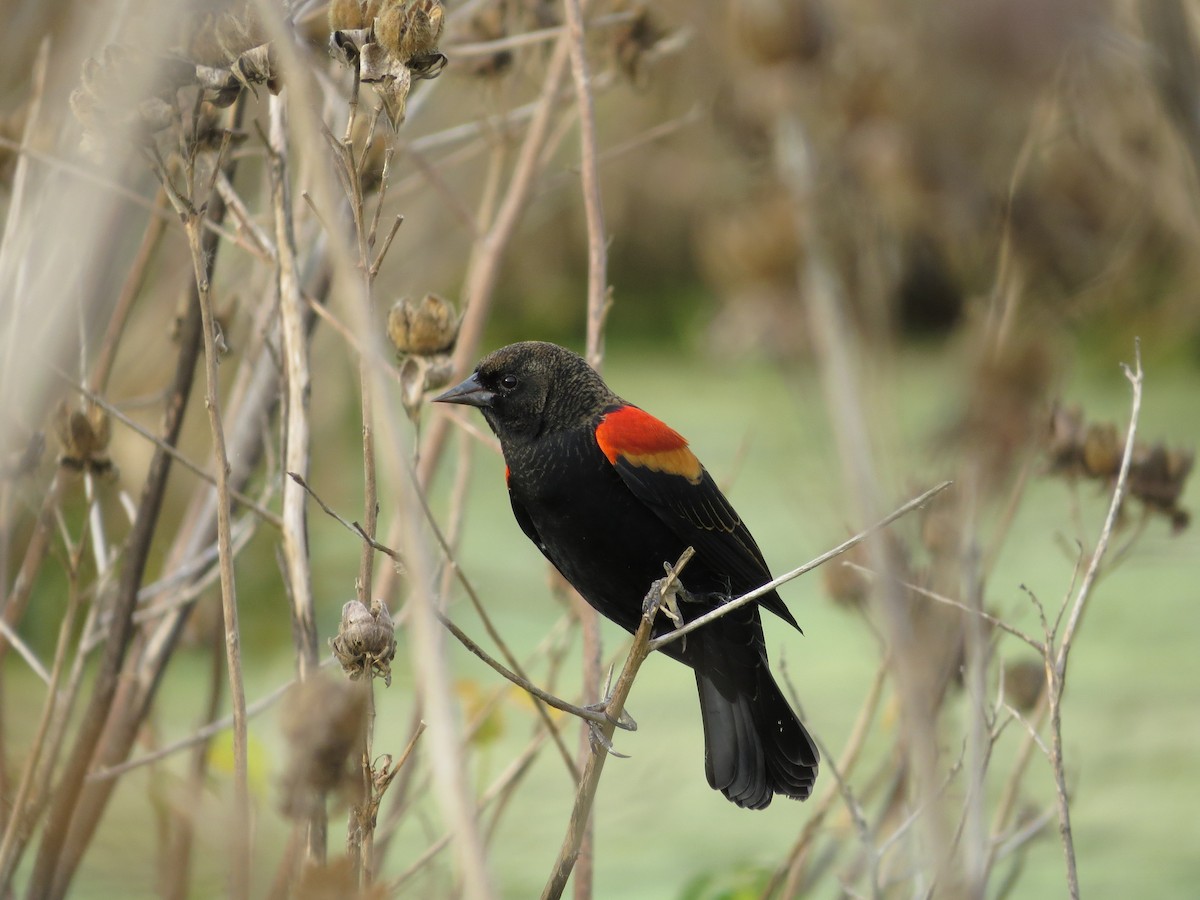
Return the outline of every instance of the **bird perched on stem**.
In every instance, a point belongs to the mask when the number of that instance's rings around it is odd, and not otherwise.
[[[434,400],[478,407],[502,444],[511,504],[519,526],[549,560],[596,610],[630,632],[637,630],[648,589],[689,545],[697,552],[681,577],[684,593],[678,609],[687,622],[771,580],[771,574],[754,539],[681,435],[654,417],[616,396],[581,356],[551,343],[521,342],[502,348],[484,358],[470,377]],[[693,669],[699,694],[705,744],[705,767],[708,783],[740,807],[765,808],[776,793],[800,800],[810,796],[820,759],[815,745],[770,674],[759,611],[762,606],[799,630],[797,623],[774,590],[663,648],[665,653]],[[673,627],[660,619],[655,635]]]

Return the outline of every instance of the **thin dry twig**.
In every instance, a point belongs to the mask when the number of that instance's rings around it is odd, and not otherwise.
[[[216,464],[218,509],[217,528],[222,608],[225,625],[226,659],[234,721],[234,820],[232,846],[231,896],[240,900],[249,896],[251,848],[249,825],[250,810],[247,759],[248,737],[235,579],[233,568],[232,533],[230,510],[229,473],[230,469],[220,408],[215,320],[212,309],[209,278],[202,239],[202,214],[189,204],[179,212],[186,214],[185,227],[194,268],[202,320],[206,381],[205,405],[208,411]]]
[[[656,650],[717,619],[740,607],[752,602],[792,580],[805,574],[850,549],[905,515],[923,506],[939,493],[952,485],[952,481],[944,481],[907,502],[879,521],[841,544],[797,568],[749,592],[731,600],[714,610],[689,622],[683,626],[653,639],[650,643],[650,650]]]
[[[1068,891],[1073,900],[1079,897],[1078,871],[1072,830],[1062,742],[1061,701],[1065,683],[1068,659],[1083,615],[1087,607],[1125,495],[1134,448],[1143,390],[1143,373],[1140,352],[1140,341],[1135,338],[1134,349],[1135,362],[1133,370],[1123,364],[1123,369],[1132,389],[1130,420],[1121,462],[1106,518],[1082,581],[1079,585],[1056,651],[1052,653],[1052,636],[1048,635],[1045,659],[1049,684],[1048,695],[1051,729],[1051,759],[1055,781],[1060,831],[1066,861]]]

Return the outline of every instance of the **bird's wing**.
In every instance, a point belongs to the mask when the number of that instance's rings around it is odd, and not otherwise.
[[[626,404],[606,412],[595,432],[597,444],[633,494],[694,548],[713,570],[727,573],[737,584],[755,587],[770,581],[772,576],[760,550],[745,525],[680,434],[639,408]],[[774,591],[759,599],[760,604],[798,629],[797,622]]]

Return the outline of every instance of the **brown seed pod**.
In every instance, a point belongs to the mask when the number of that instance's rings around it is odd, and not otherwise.
[[[398,0],[383,7],[375,22],[376,40],[395,58],[404,63],[436,54],[438,44],[444,25],[444,9],[439,0]]]
[[[372,27],[375,18],[379,13],[381,5],[380,0],[331,0],[328,9],[328,19],[330,31],[365,29]]]
[[[108,447],[111,437],[111,422],[106,412],[98,406],[91,405],[84,409],[72,409],[65,400],[55,410],[55,431],[62,449],[58,464],[76,471],[88,471],[94,474],[106,474],[112,471],[113,467],[108,455]]]
[[[386,685],[390,686],[390,663],[396,652],[395,626],[389,611],[382,600],[375,599],[369,608],[359,600],[348,601],[343,607],[342,618],[338,633],[330,642],[332,652],[341,664],[345,673],[354,681],[366,674],[383,677]]]
[[[1085,471],[1090,477],[1103,478],[1115,475],[1120,467],[1122,452],[1116,426],[1110,423],[1088,425],[1082,449],[1082,459]]]
[[[1028,658],[1004,666],[1003,673],[1005,698],[1014,708],[1023,713],[1031,712],[1037,705],[1046,686],[1046,673],[1044,663],[1040,660]]]
[[[389,313],[387,324],[387,335],[400,354],[431,355],[450,352],[456,342],[460,319],[455,309],[445,300],[431,293],[426,295],[417,305],[404,298],[395,304]]]

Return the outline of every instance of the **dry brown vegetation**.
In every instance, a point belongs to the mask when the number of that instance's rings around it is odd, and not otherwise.
[[[488,593],[458,562],[473,453],[495,450],[477,420],[430,411],[428,394],[475,364],[486,339],[542,324],[569,333],[602,365],[608,312],[628,301],[660,347],[687,300],[666,293],[701,271],[721,300],[705,341],[717,360],[756,349],[784,361],[812,360],[825,389],[852,521],[866,530],[822,559],[825,588],[878,636],[878,672],[844,745],[824,747],[823,774],[790,851],[753,890],[781,898],[839,886],[849,894],[939,897],[1019,895],[1022,855],[1058,828],[1066,884],[1078,896],[1070,759],[1063,747],[1067,663],[1097,583],[1150,526],[1183,531],[1192,451],[1137,432],[1144,377],[1132,327],[1118,328],[1133,410],[1126,421],[1096,422],[1077,407],[1051,404],[1066,362],[1057,336],[1136,321],[1136,333],[1168,341],[1194,340],[1198,328],[1200,73],[1193,18],[1180,1],[901,3],[752,0],[743,4],[441,0],[227,3],[17,3],[4,11],[0,178],[6,215],[0,244],[0,896],[61,897],[77,888],[79,869],[128,773],[155,765],[145,864],[165,897],[194,892],[200,796],[219,780],[228,790],[221,860],[229,894],[303,897],[497,896],[493,840],[534,761],[552,755],[579,787],[545,894],[591,896],[591,805],[639,663],[657,646],[646,634],[612,656],[619,672],[603,713],[586,706],[606,693],[596,616],[568,599],[566,623],[520,661],[488,616]],[[938,440],[951,481],[901,506],[882,473],[863,360],[912,334],[949,334],[963,349],[963,414]],[[1029,597],[1039,628],[1010,624],[983,601],[1031,477],[1094,481],[1112,499],[1100,520],[1080,522],[1076,577],[1061,599]],[[491,782],[475,786],[469,773],[508,683],[497,677],[472,704],[453,684],[449,650],[454,641],[536,695],[537,728]],[[166,734],[160,685],[185,651],[201,648],[211,661],[189,734]],[[265,803],[249,789],[255,715],[283,698],[283,779]],[[248,699],[242,671],[247,661],[278,651],[245,617],[291,633],[294,679],[266,696]],[[400,746],[375,743],[375,715],[393,675],[403,666],[416,711]],[[359,555],[334,575],[313,572],[312,516],[337,518]],[[880,759],[863,753],[892,697],[899,720]],[[21,665],[36,672],[39,694],[19,697],[4,684]],[[213,773],[211,742],[232,732],[229,772]],[[286,822],[284,847],[268,849],[254,821]],[[426,840],[401,849],[396,834],[416,820]],[[342,610],[338,634],[320,633],[321,610]],[[561,661],[581,646],[583,674],[562,673]],[[352,459],[328,435],[361,433]],[[1050,772],[1049,790],[1028,789],[1035,766]],[[911,528],[866,527],[909,511]]]

